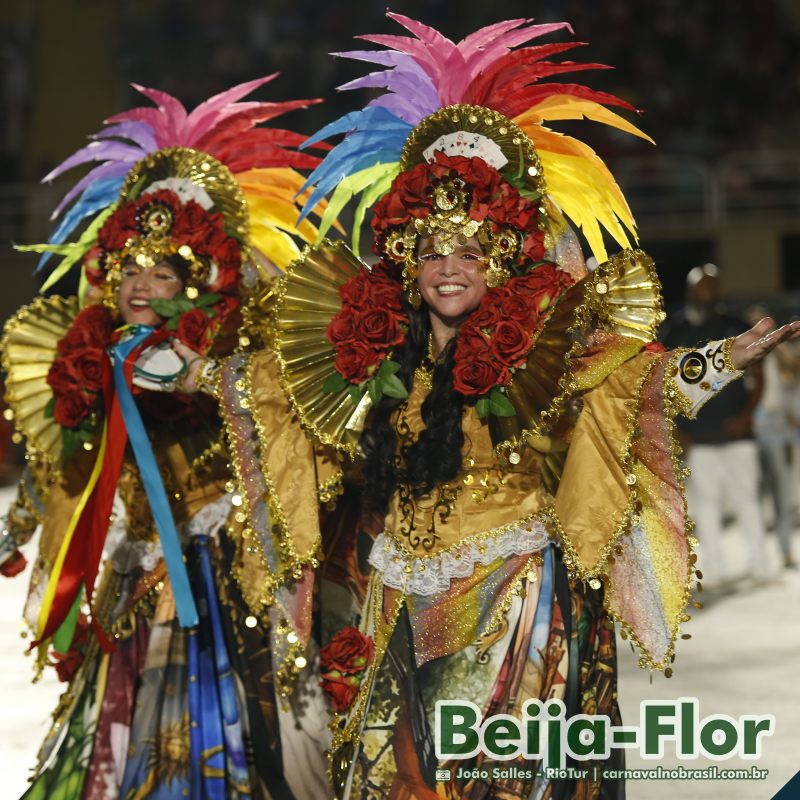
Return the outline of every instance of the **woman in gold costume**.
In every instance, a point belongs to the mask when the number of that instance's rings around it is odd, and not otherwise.
[[[316,230],[310,222],[296,226],[295,196],[304,178],[295,170],[313,167],[320,159],[295,151],[303,136],[259,123],[315,101],[239,102],[270,78],[239,85],[206,101],[191,113],[166,93],[136,87],[158,107],[138,108],[114,117],[89,146],[70,157],[50,178],[78,164],[98,162],[61,203],[69,208],[49,245],[29,248],[64,257],[45,281],[44,292],[76,267],[81,270],[77,297],[41,296],[7,324],[2,348],[8,398],[19,430],[27,436],[29,466],[1,546],[7,575],[24,564],[18,549],[41,522],[42,530],[25,615],[35,635],[40,670],[51,663],[67,684],[26,798],[254,798],[308,796],[325,790],[321,744],[308,747],[296,709],[279,710],[272,681],[265,559],[270,543],[247,539],[216,403],[209,396],[173,392],[208,353],[225,358],[258,340],[254,323],[266,284],[260,252],[282,267],[300,255],[293,236],[311,240]],[[312,767],[300,772],[283,768],[301,759]],[[76,241],[66,242],[80,224],[84,231]]]
[[[279,685],[284,693],[317,650],[312,641],[313,608],[320,608],[322,681],[334,713],[329,768],[335,795],[353,798],[585,798],[621,796],[622,786],[590,771],[584,780],[550,778],[536,756],[502,763],[523,769],[496,772],[486,753],[449,761],[438,758],[434,733],[436,701],[467,700],[485,717],[499,713],[521,717],[529,701],[560,701],[567,716],[601,714],[618,723],[614,621],[641,649],[641,666],[668,673],[698,571],[672,420],[679,413],[692,414],[777,342],[798,334],[797,324],[773,332],[767,319],[739,338],[666,353],[653,339],[663,314],[653,261],[630,245],[635,226],[622,194],[603,163],[585,144],[547,128],[544,121],[586,117],[644,137],[637,128],[607,107],[625,102],[579,85],[543,81],[554,74],[597,66],[547,60],[575,43],[516,46],[568,26],[513,20],[478,31],[457,44],[416,21],[390,13],[412,36],[361,36],[390,49],[344,54],[385,67],[342,88],[384,87],[389,91],[328,126],[310,141],[345,134],[309,178],[309,207],[329,194],[329,218],[359,192],[354,239],[370,207],[377,265],[365,266],[342,243],[321,242],[289,269],[276,290],[271,350],[230,361],[215,371],[215,388],[228,423],[249,538],[274,540],[269,568]],[[342,469],[355,472],[364,507],[360,516],[341,487]],[[566,216],[580,229],[599,266],[590,272]],[[603,229],[625,249],[610,259],[605,252]],[[319,524],[315,506],[320,500],[340,507]],[[606,766],[620,764],[621,750],[613,750]]]

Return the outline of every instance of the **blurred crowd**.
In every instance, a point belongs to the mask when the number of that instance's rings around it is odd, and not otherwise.
[[[792,0],[717,0],[708,3],[689,0],[654,0],[645,4],[631,0],[541,0],[537,3],[507,0],[500,10],[482,0],[461,0],[457,15],[445,0],[406,0],[388,5],[394,10],[422,19],[458,39],[476,27],[514,16],[571,21],[578,39],[591,45],[576,51],[574,58],[612,64],[616,70],[591,77],[592,85],[618,94],[646,112],[641,124],[658,141],[660,152],[691,154],[714,160],[732,150],[795,146],[800,132],[800,7]],[[333,87],[352,77],[353,67],[330,58],[328,53],[351,48],[355,33],[399,31],[385,16],[386,0],[364,0],[355,5],[348,0],[240,0],[233,6],[212,0],[124,0],[114,4],[114,68],[122,95],[129,80],[163,88],[191,104],[231,84],[276,70],[283,72],[280,89],[286,97],[325,96],[327,108],[306,120],[309,127],[357,105],[356,101],[332,93]],[[0,143],[0,180],[15,180],[16,156],[25,143],[26,116],[30,113],[35,75],[36,14],[23,1],[11,24],[0,27],[0,102],[6,118]],[[625,136],[604,141],[607,156],[609,147],[650,149]],[[120,96],[120,107],[126,107],[133,97]]]

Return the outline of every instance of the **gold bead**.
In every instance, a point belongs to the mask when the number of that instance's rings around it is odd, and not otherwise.
[[[257,625],[257,620],[255,616],[250,615],[246,617],[245,622],[246,627],[251,628],[255,628]]]

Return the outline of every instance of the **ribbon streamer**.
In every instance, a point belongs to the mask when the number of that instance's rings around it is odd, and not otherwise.
[[[178,618],[182,627],[195,627],[198,623],[198,614],[185,565],[180,541],[154,454],[139,411],[130,389],[124,367],[127,355],[154,332],[152,327],[139,325],[132,337],[116,345],[114,353],[114,373],[117,396],[130,441],[160,538],[165,561],[173,590]]]

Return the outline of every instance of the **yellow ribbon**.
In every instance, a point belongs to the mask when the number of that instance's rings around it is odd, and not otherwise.
[[[88,482],[70,520],[56,559],[52,569],[38,619],[38,629],[37,638],[40,639],[45,629],[55,595],[63,565],[67,555],[74,532],[83,511],[99,479],[103,465],[107,441],[107,420],[104,420],[98,455]]]

